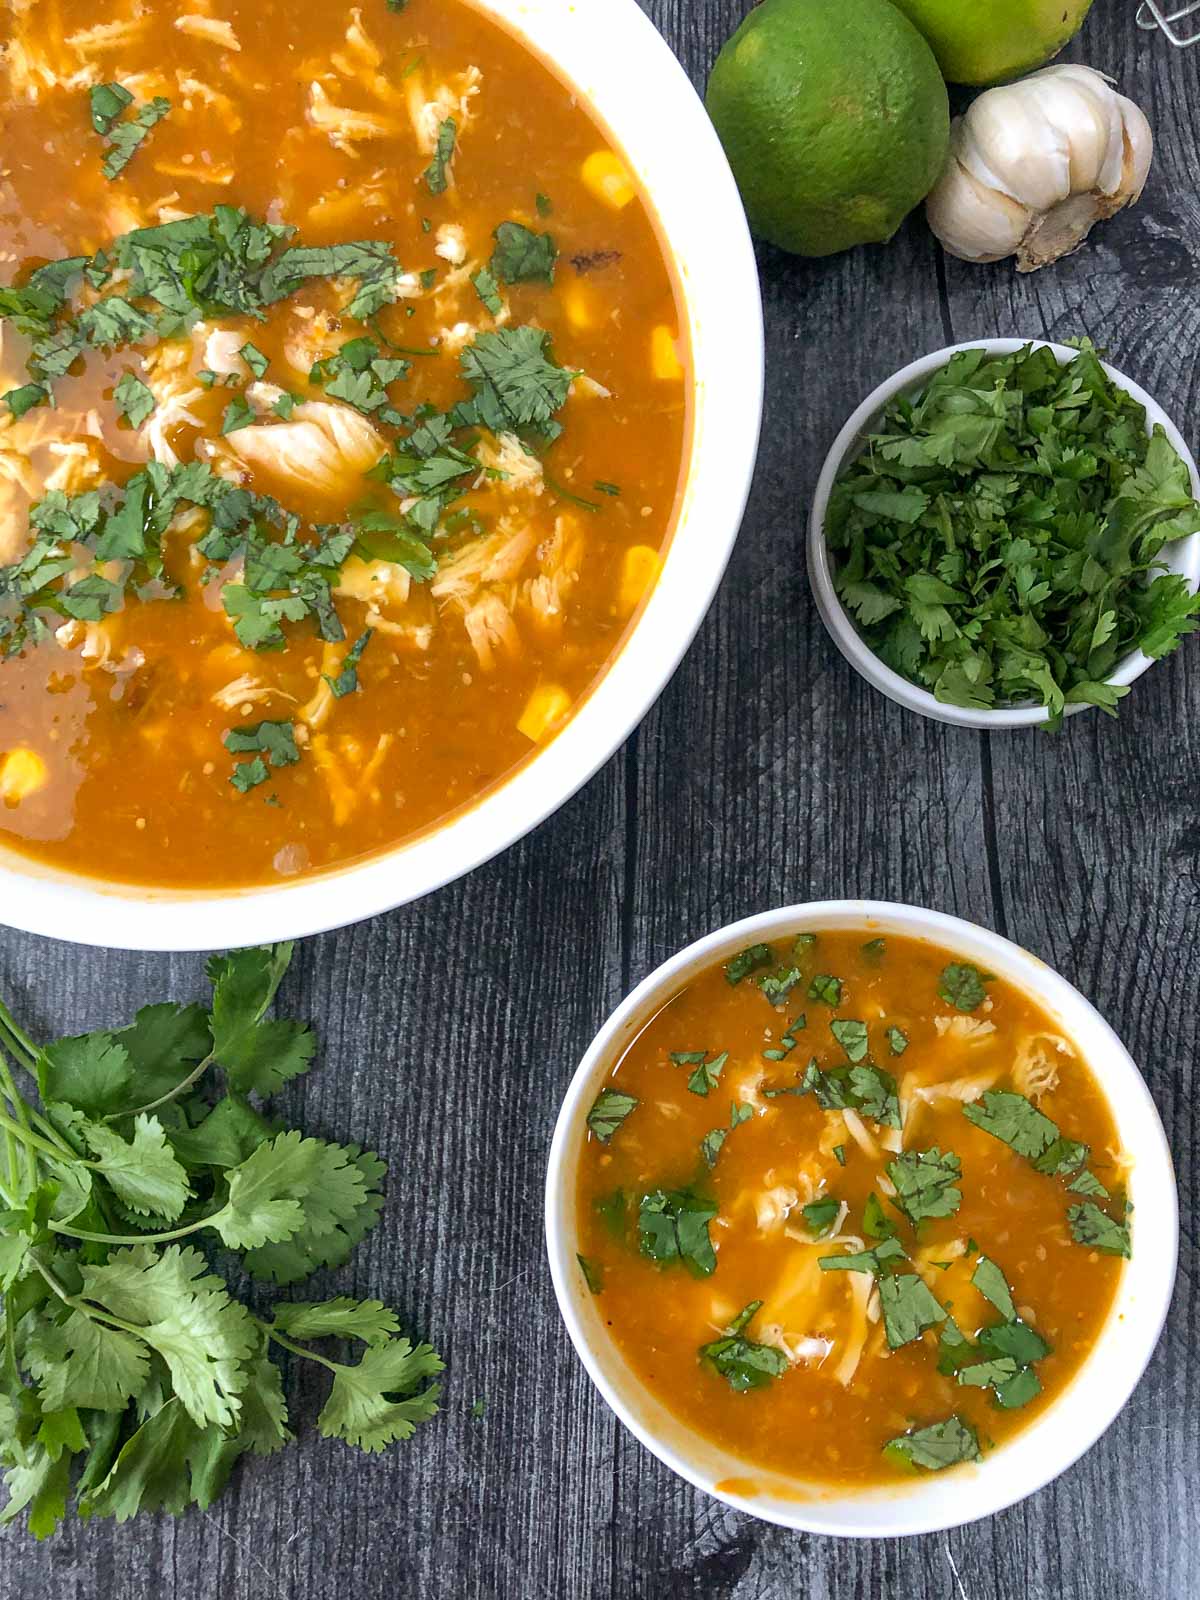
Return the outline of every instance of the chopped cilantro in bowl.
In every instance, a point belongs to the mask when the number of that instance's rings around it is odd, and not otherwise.
[[[1200,624],[1200,512],[1195,465],[1171,422],[1137,386],[1100,362],[1087,340],[1076,349],[995,339],[936,353],[899,373],[862,404],[835,443],[821,476],[809,533],[809,564],[818,606],[835,642],[857,670],[893,699],[936,719],[973,727],[1059,726],[1064,715],[1091,704],[1113,714],[1132,681]]]

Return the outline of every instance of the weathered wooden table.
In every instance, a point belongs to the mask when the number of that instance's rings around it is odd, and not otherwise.
[[[1117,722],[1081,715],[1059,736],[990,737],[926,723],[881,699],[842,664],[819,623],[804,579],[803,524],[817,469],[837,428],[865,392],[916,354],[975,335],[1090,335],[1163,402],[1195,443],[1200,394],[1200,50],[1184,57],[1133,26],[1134,0],[1100,0],[1074,56],[1112,73],[1147,110],[1159,138],[1155,169],[1142,207],[1111,222],[1073,259],[1032,277],[945,261],[918,217],[892,244],[810,264],[762,251],[769,348],[765,439],[753,500],[726,585],[682,669],[637,736],[561,814],[503,858],[423,904],[304,945],[286,985],[284,1010],[318,1019],[324,1063],[296,1089],[294,1110],[312,1131],[370,1143],[392,1163],[386,1220],[336,1282],[342,1291],[384,1296],[449,1358],[445,1413],[409,1444],[372,1460],[314,1436],[315,1393],[292,1390],[304,1440],[277,1460],[244,1462],[230,1492],[207,1515],[71,1527],[40,1547],[12,1528],[0,1535],[0,1600],[318,1600],[599,1600],[694,1596],[776,1600],[1193,1600],[1200,1592],[1200,1368],[1190,1354],[1197,1317],[1197,966],[1200,649],[1194,642],[1140,683]],[[1098,1446],[1055,1484],[1006,1514],[945,1536],[858,1545],[788,1533],[731,1512],[679,1482],[621,1429],[586,1379],[557,1316],[543,1252],[540,1190],[553,1120],[573,1066],[601,1019],[638,977],[692,937],[738,915],[783,902],[845,894],[913,901],[980,920],[1044,955],[1102,1008],[1143,1066],[1172,1140],[1183,1202],[1181,1274],[1167,1334],[1136,1397]],[[123,1020],[141,1002],[202,991],[201,959],[117,955],[0,932],[0,992],[48,1033]],[[643,0],[699,84],[747,0]]]

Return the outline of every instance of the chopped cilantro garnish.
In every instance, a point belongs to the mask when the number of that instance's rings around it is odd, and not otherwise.
[[[576,1258],[584,1277],[587,1286],[593,1295],[599,1295],[603,1288],[603,1269],[600,1263],[591,1261],[583,1255],[577,1252]]]
[[[730,1132],[753,1115],[752,1107],[744,1102],[736,1102],[731,1105],[730,1121],[728,1127],[720,1127],[709,1131],[701,1141],[701,1154],[709,1169],[713,1167]]]
[[[367,629],[358,639],[344,657],[337,677],[323,676],[335,698],[342,698],[358,690],[360,686],[357,669],[366,648],[373,636],[373,630]]]
[[[818,1265],[822,1271],[846,1270],[879,1275],[888,1269],[891,1263],[905,1259],[905,1250],[896,1238],[888,1238],[872,1249],[861,1252],[852,1252],[818,1258]]]
[[[115,82],[93,86],[88,92],[93,130],[102,135],[107,135],[124,110],[133,103],[134,96],[120,84]]]
[[[1129,1258],[1131,1254],[1130,1236],[1127,1222],[1118,1222],[1101,1209],[1090,1199],[1069,1208],[1067,1213],[1072,1236],[1075,1242],[1106,1254]]]
[[[153,391],[136,375],[126,372],[114,388],[113,397],[117,405],[119,414],[135,429],[140,428],[153,412],[157,404]]]
[[[21,418],[30,410],[50,402],[50,395],[47,388],[40,384],[30,383],[7,391],[3,396],[3,400],[14,418]]]
[[[981,1459],[978,1438],[974,1428],[955,1415],[942,1422],[908,1432],[891,1440],[884,1448],[884,1455],[895,1464],[930,1471],[939,1471],[963,1462],[976,1462]]]
[[[105,177],[111,181],[123,171],[140,145],[146,138],[152,128],[171,111],[171,102],[161,97],[157,97],[144,104],[126,121],[108,120],[108,125],[103,130],[109,142],[101,164]],[[97,114],[93,100],[93,126],[96,122]],[[119,86],[107,86],[119,90]],[[131,103],[132,97],[125,104]]]
[[[842,982],[836,977],[825,974],[817,974],[811,981],[808,991],[808,998],[820,1001],[834,1009],[841,1004],[842,994]]]
[[[799,1087],[799,1093],[813,1092],[819,1104],[826,1110],[854,1109],[881,1125],[899,1128],[901,1124],[896,1084],[891,1075],[869,1062],[847,1067],[837,1067],[822,1071],[814,1060],[809,1065]]]
[[[866,1237],[876,1240],[880,1240],[895,1237],[897,1233],[896,1225],[888,1219],[876,1194],[872,1192],[868,1197],[863,1210],[863,1232]]]
[[[868,963],[877,964],[882,958],[886,950],[886,942],[884,938],[879,937],[862,944],[861,953]]]
[[[831,1022],[830,1027],[832,1033],[844,1050],[849,1060],[853,1063],[863,1062],[868,1054],[868,1029],[864,1021],[853,1019],[840,1019]]]
[[[791,991],[801,980],[801,972],[797,967],[781,968],[775,974],[762,976],[757,980],[758,986],[770,1004],[774,1006],[783,1004]]]
[[[532,428],[546,435],[554,431],[553,417],[565,402],[575,373],[553,363],[546,354],[550,336],[544,330],[523,326],[482,333],[464,350],[460,359],[461,372],[475,392],[474,400],[457,411],[467,425],[476,423],[497,432],[523,433]]]
[[[898,1273],[878,1278],[878,1289],[887,1342],[890,1349],[895,1350],[915,1340],[927,1329],[943,1321],[947,1313],[920,1276],[914,1273]]]
[[[831,1231],[841,1209],[841,1202],[831,1196],[808,1203],[801,1208],[807,1229],[818,1239],[823,1237]]]
[[[503,300],[499,292],[496,279],[489,267],[482,267],[471,277],[471,282],[484,306],[493,317],[499,316],[503,310]]]
[[[1011,1091],[987,1090],[978,1101],[963,1103],[963,1113],[970,1122],[1008,1145],[1026,1159],[1036,1162],[1059,1138],[1059,1129],[1053,1121],[1040,1112],[1026,1097]]]
[[[268,780],[268,767],[277,768],[297,763],[300,758],[292,723],[264,720],[257,724],[229,730],[223,737],[224,746],[232,754],[249,754],[253,759],[236,763],[230,782],[233,787],[243,793]]]
[[[296,397],[290,393],[285,391],[278,396],[272,407],[272,411],[284,420],[290,420],[298,402]]]
[[[760,943],[743,950],[732,958],[727,964],[725,970],[726,980],[732,987],[740,983],[753,972],[770,964],[774,958],[769,944]]]
[[[762,1306],[762,1301],[753,1301],[744,1308],[730,1325],[726,1336],[701,1346],[699,1354],[739,1393],[764,1386],[787,1371],[789,1363],[783,1352],[776,1347],[754,1343],[743,1336],[743,1330]]]
[[[453,118],[447,118],[440,123],[434,155],[424,174],[425,182],[430,193],[436,195],[444,194],[449,182],[449,168],[454,156],[457,142],[457,124]]]
[[[846,1162],[846,1151],[844,1145],[840,1144],[833,1148],[833,1153],[839,1165],[845,1168]]]
[[[961,1191],[956,1187],[961,1175],[961,1163],[958,1156],[948,1151],[944,1153],[935,1147],[924,1151],[904,1151],[887,1164],[887,1174],[896,1190],[896,1203],[914,1225],[927,1218],[947,1217],[956,1213],[961,1203]]]
[[[614,498],[619,497],[621,493],[620,486],[614,483],[602,480],[597,480],[594,484],[594,489],[598,492]]]
[[[1067,1186],[1069,1191],[1096,1199],[1109,1199],[1109,1191],[1101,1181],[1089,1170],[1085,1170],[1076,1175]]]
[[[535,198],[535,205],[537,212],[540,217],[545,218],[552,214],[553,210],[553,206],[551,200],[544,194],[539,192]]]
[[[606,1087],[601,1090],[587,1116],[587,1126],[601,1143],[607,1144],[639,1102],[637,1098],[625,1092]]]
[[[899,1027],[892,1025],[884,1031],[892,1054],[898,1056],[902,1054],[908,1046],[909,1040],[907,1036]]]
[[[669,1191],[658,1190],[642,1195],[638,1210],[638,1234],[641,1253],[664,1266],[680,1261],[696,1276],[709,1276],[716,1268],[716,1256],[709,1235],[709,1224],[718,1213],[716,1204],[690,1190]]]
[[[796,1033],[806,1027],[806,1015],[800,1014],[788,1024],[780,1037],[779,1047],[773,1047],[762,1050],[764,1058],[776,1062],[784,1060],[796,1046]]]
[[[728,1060],[728,1052],[722,1052],[707,1060],[705,1051],[671,1052],[670,1059],[673,1064],[681,1066],[692,1066],[695,1070],[689,1075],[687,1086],[689,1091],[700,1096],[707,1096],[710,1090],[716,1087],[722,1071]]]
[[[990,980],[992,975],[983,973],[971,963],[951,963],[944,968],[940,977],[938,991],[941,998],[961,1011],[970,1013],[977,1009],[988,998],[984,983]]]
[[[535,281],[552,283],[558,252],[552,237],[547,234],[539,234],[518,223],[509,221],[501,224],[496,230],[494,236],[496,243],[490,263],[490,268],[496,279],[507,284]]]
[[[250,341],[240,348],[238,353],[243,361],[257,379],[262,380],[270,365],[269,358]]]
[[[222,435],[228,435],[255,423],[257,414],[243,395],[236,395],[228,404],[223,416],[220,430]]]

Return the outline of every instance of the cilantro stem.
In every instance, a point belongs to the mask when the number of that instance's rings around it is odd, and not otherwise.
[[[19,1140],[29,1149],[36,1149],[56,1161],[61,1162],[65,1160],[78,1161],[79,1157],[73,1152],[62,1146],[56,1146],[32,1131],[27,1124],[0,1113],[0,1127]],[[90,1166],[94,1163],[84,1163]]]
[[[215,1052],[210,1052],[195,1068],[191,1073],[172,1089],[152,1101],[132,1109],[115,1112],[105,1116],[104,1121],[109,1122],[150,1112],[176,1099],[190,1089],[203,1075],[213,1063],[215,1059]]]
[[[256,1317],[252,1318],[268,1338],[299,1357],[319,1363],[335,1374],[340,1370],[339,1365],[329,1360],[311,1349],[293,1342],[278,1331],[273,1324],[267,1323]]]
[[[29,1250],[28,1258],[58,1298],[67,1306],[92,1320],[106,1324],[139,1338],[144,1338],[145,1329],[122,1319],[107,1311],[94,1306],[84,1298],[70,1295],[53,1274],[40,1260],[35,1251]]]
[[[223,1207],[217,1211],[191,1224],[178,1229],[154,1234],[118,1235],[74,1229],[67,1224],[50,1221],[48,1225],[51,1230],[64,1236],[83,1241],[118,1246],[127,1246],[171,1243],[201,1230],[221,1217],[227,1208]]]

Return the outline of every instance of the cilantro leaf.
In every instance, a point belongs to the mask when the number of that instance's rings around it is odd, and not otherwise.
[[[910,1273],[898,1273],[878,1278],[878,1289],[887,1342],[890,1349],[897,1349],[919,1337],[924,1331],[946,1319],[946,1312],[920,1276]]]
[[[89,91],[89,98],[92,126],[97,133],[106,135],[125,109],[133,103],[134,96],[120,84],[116,82],[92,86]]]
[[[995,1263],[986,1256],[981,1256],[972,1277],[972,1283],[995,1308],[1006,1322],[1012,1322],[1018,1319],[1011,1292],[1003,1273]]]
[[[669,1191],[658,1190],[642,1195],[638,1210],[638,1234],[641,1253],[663,1265],[681,1262],[697,1277],[710,1276],[716,1266],[716,1257],[709,1234],[709,1224],[717,1214],[717,1205],[690,1190]]]
[[[944,1153],[935,1147],[928,1150],[902,1152],[887,1164],[887,1173],[896,1191],[896,1202],[914,1225],[927,1218],[947,1217],[956,1213],[961,1203],[961,1191],[956,1187],[961,1175],[961,1161],[950,1151]]]
[[[846,1270],[873,1274],[879,1276],[887,1270],[889,1263],[905,1259],[905,1251],[898,1239],[888,1238],[872,1249],[860,1252],[848,1252],[833,1256],[818,1257],[818,1265],[822,1271]]]
[[[383,1201],[379,1186],[387,1169],[377,1156],[354,1145],[342,1147],[348,1165],[356,1168],[361,1180],[361,1196],[351,1209],[352,1189],[345,1183],[339,1183],[336,1223],[330,1226],[328,1209],[306,1207],[303,1225],[287,1239],[248,1251],[243,1261],[250,1275],[284,1285],[302,1280],[321,1268],[341,1265],[379,1219]]]
[[[1076,1243],[1103,1253],[1128,1259],[1131,1255],[1130,1233],[1127,1223],[1116,1221],[1089,1199],[1068,1209],[1068,1219],[1072,1236]]]
[[[354,1217],[366,1198],[367,1186],[352,1149],[313,1138],[303,1138],[297,1130],[289,1130],[258,1146],[240,1165],[227,1172],[228,1198],[223,1208],[208,1220],[228,1247],[250,1251],[289,1240],[304,1227],[318,1235],[331,1233],[338,1224]]]
[[[983,983],[991,976],[983,973],[971,963],[950,963],[943,969],[939,983],[938,992],[942,999],[964,1012],[973,1012],[987,999],[987,993]]]
[[[294,1021],[267,1021],[265,1016],[291,960],[291,942],[270,947],[246,949],[210,959],[207,970],[214,991],[210,1021],[214,1057],[227,1073],[231,1086],[239,1093],[255,1092],[267,1098],[286,1082],[308,1069],[315,1051],[315,1040],[308,1026]]]
[[[40,1401],[45,1411],[54,1413],[68,1406],[110,1411],[123,1410],[129,1399],[142,1391],[149,1373],[150,1351],[142,1341],[118,1329],[109,1327],[73,1308],[61,1322],[42,1321],[32,1334],[25,1355],[30,1370],[38,1380]]]
[[[485,307],[493,317],[498,317],[503,310],[503,300],[499,292],[496,279],[489,267],[482,267],[471,279],[472,284]]]
[[[444,1364],[428,1344],[413,1346],[407,1338],[393,1337],[368,1346],[357,1366],[328,1362],[334,1373],[332,1391],[318,1419],[318,1430],[325,1438],[339,1438],[370,1453],[380,1453],[389,1443],[410,1438],[418,1425],[436,1414],[440,1388],[433,1383],[422,1389],[425,1380],[442,1371]]]
[[[128,121],[111,121],[105,130],[109,143],[101,164],[104,176],[111,181],[122,173],[137,149],[146,138],[152,128],[171,111],[171,103],[163,97],[157,97],[140,106]],[[93,105],[93,123],[96,115]]]
[[[1026,1097],[1011,1091],[987,1090],[978,1101],[963,1103],[963,1113],[970,1122],[1008,1145],[1023,1157],[1035,1162],[1059,1139],[1059,1129],[1053,1121],[1040,1112]]]
[[[156,408],[157,402],[152,390],[137,375],[126,372],[114,388],[113,397],[120,415],[135,429],[140,428]]]
[[[545,429],[565,402],[575,374],[557,365],[547,357],[550,335],[541,329],[525,326],[478,334],[460,357],[462,375],[475,392],[474,414],[479,423],[493,431],[518,433],[528,428]]]
[[[637,1098],[622,1091],[605,1087],[598,1095],[587,1117],[587,1126],[602,1144],[607,1144],[627,1117],[639,1103]]]
[[[981,1459],[978,1438],[974,1428],[955,1415],[945,1421],[911,1431],[890,1440],[884,1449],[885,1456],[895,1464],[930,1471],[939,1471],[963,1462],[975,1462]]]
[[[490,261],[490,269],[495,278],[507,284],[536,281],[552,284],[558,252],[550,234],[539,234],[521,224],[509,221],[501,224],[495,231],[496,246]]]
[[[255,1334],[248,1312],[229,1297],[222,1279],[207,1274],[207,1264],[198,1251],[173,1245],[159,1251],[145,1245],[113,1251],[105,1265],[81,1265],[82,1295],[132,1326],[167,1364],[177,1396],[197,1425],[233,1426],[240,1410],[239,1395],[247,1382],[243,1362],[255,1347]]]
[[[811,981],[808,991],[808,999],[818,1000],[832,1008],[839,1006],[842,1001],[842,982],[837,977],[825,974],[817,974]]]
[[[897,1056],[902,1054],[907,1049],[909,1042],[907,1035],[898,1027],[892,1025],[884,1031],[892,1054]]]
[[[102,1116],[121,1107],[133,1078],[128,1050],[112,1033],[98,1032],[61,1040],[46,1047],[39,1057],[39,1089],[46,1102],[63,1102],[89,1116]]]
[[[361,1340],[369,1345],[382,1344],[399,1332],[399,1324],[394,1312],[377,1300],[356,1300],[344,1296],[321,1302],[292,1302],[275,1305],[274,1326],[294,1338],[302,1340],[324,1337],[352,1338]]]
[[[788,1371],[789,1362],[785,1354],[777,1347],[755,1343],[745,1338],[741,1332],[761,1307],[762,1301],[754,1301],[745,1307],[731,1325],[725,1337],[701,1346],[699,1354],[720,1376],[724,1377],[734,1391],[740,1393],[765,1386]]]
[[[170,1223],[179,1217],[192,1193],[186,1172],[168,1143],[161,1123],[155,1116],[140,1114],[134,1118],[131,1138],[127,1141],[114,1130],[101,1124],[89,1123],[83,1127],[84,1138],[96,1158],[96,1166],[123,1203],[139,1215],[156,1217]]]
[[[594,1295],[598,1295],[602,1292],[604,1277],[602,1265],[576,1252],[576,1259],[590,1292]]]
[[[831,1022],[830,1029],[834,1036],[842,1046],[849,1060],[854,1063],[862,1062],[866,1058],[868,1050],[868,1026],[860,1020],[850,1019],[839,1019]]]
[[[695,1070],[688,1076],[687,1089],[698,1096],[707,1096],[710,1090],[716,1088],[722,1072],[728,1060],[729,1052],[722,1052],[707,1060],[705,1051],[680,1052],[674,1051],[669,1053],[671,1062],[675,1065],[693,1066]]]
[[[457,124],[453,118],[446,118],[440,124],[433,158],[424,174],[424,179],[430,193],[436,195],[444,193],[449,185],[449,169],[455,153],[457,140]]]
[[[720,1127],[709,1131],[701,1141],[701,1155],[709,1169],[713,1167],[730,1131],[753,1115],[752,1106],[741,1102],[734,1102],[731,1107],[730,1121],[728,1127]]]
[[[774,958],[771,949],[768,945],[759,943],[740,952],[726,966],[726,977],[729,984],[734,987],[754,971],[771,963]]]
[[[806,1226],[815,1238],[821,1238],[831,1231],[841,1209],[841,1203],[832,1197],[817,1200],[804,1205],[802,1211]]]

